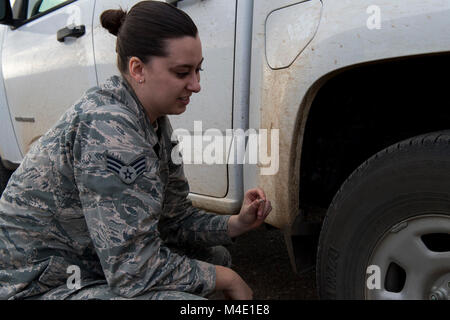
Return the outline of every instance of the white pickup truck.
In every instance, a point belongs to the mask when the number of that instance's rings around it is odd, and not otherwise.
[[[274,208],[267,223],[283,231],[294,270],[299,273],[315,267],[320,298],[359,299],[450,299],[450,130],[449,76],[450,72],[450,0],[187,0],[179,1],[167,0],[189,14],[197,24],[203,45],[204,69],[202,76],[202,92],[194,97],[186,114],[171,118],[172,126],[194,132],[201,120],[201,130],[263,130],[278,135],[275,144],[269,145],[271,152],[270,163],[199,163],[185,165],[194,204],[218,213],[236,213],[240,207],[244,191],[257,185],[264,189]],[[30,147],[84,91],[118,72],[115,61],[115,38],[100,26],[99,15],[108,8],[131,8],[136,0],[0,0],[0,24],[0,113],[0,183],[3,189],[12,170],[19,164]],[[274,169],[269,175],[261,173],[268,166]]]

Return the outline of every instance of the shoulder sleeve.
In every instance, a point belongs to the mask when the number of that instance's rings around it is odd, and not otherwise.
[[[163,196],[157,168],[158,160],[150,144],[136,126],[136,122],[131,115],[118,111],[103,112],[97,111],[80,122],[74,146],[74,167],[75,177],[88,229],[108,283],[112,291],[122,296],[133,297],[143,294],[151,290],[176,290],[202,295],[212,292],[215,286],[215,269],[213,265],[178,255],[170,251],[162,242],[157,227],[160,216]],[[123,169],[130,169],[134,175],[126,174]]]
[[[184,173],[183,164],[176,164],[171,160],[169,160],[169,182],[165,193],[163,213],[160,224],[161,233],[166,242],[177,245],[190,244],[195,244],[211,246],[220,245],[225,245],[234,243],[228,234],[228,221],[231,215],[219,215],[202,210],[193,206],[191,200],[188,199],[189,191],[189,185]],[[171,145],[176,150],[171,150],[169,154],[178,150],[177,146],[178,142],[176,141]],[[168,127],[170,137],[172,130],[169,122]]]

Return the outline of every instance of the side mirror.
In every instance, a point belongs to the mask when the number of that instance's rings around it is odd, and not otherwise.
[[[9,0],[0,0],[0,24],[13,25],[14,25],[14,23],[11,6]]]

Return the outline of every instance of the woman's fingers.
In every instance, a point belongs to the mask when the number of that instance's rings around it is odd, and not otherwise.
[[[259,199],[260,203],[258,208],[257,217],[259,219],[265,219],[271,211],[272,209],[271,202],[267,200],[266,201],[260,200]]]
[[[272,209],[271,202],[267,200],[264,191],[260,188],[253,188],[255,189],[250,189],[246,192],[245,197],[248,201],[246,201],[251,211],[247,211],[248,213],[253,212],[258,220],[265,219]]]
[[[264,211],[263,215],[264,219],[266,218],[271,211],[272,209],[271,203],[270,201],[266,201],[264,209]]]
[[[247,191],[247,195],[251,200],[260,199],[266,200],[266,197],[264,191],[260,188],[253,188],[255,189],[250,189]]]

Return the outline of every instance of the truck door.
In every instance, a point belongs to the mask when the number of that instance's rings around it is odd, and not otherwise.
[[[13,8],[15,18],[25,19],[19,27],[6,29],[2,49],[2,64],[7,98],[16,135],[23,155],[27,152],[30,145],[48,130],[75,101],[80,98],[84,91],[97,84],[94,61],[92,38],[92,18],[94,10],[95,0],[15,0]],[[57,40],[58,31],[60,36]]]
[[[191,17],[197,26],[202,43],[203,55],[205,59],[202,65],[201,80],[202,89],[200,93],[193,95],[186,112],[181,115],[169,117],[174,129],[181,128],[188,130],[193,137],[194,127],[194,121],[201,121],[202,132],[212,129],[219,129],[224,135],[226,130],[232,128],[234,57],[235,48],[236,0],[213,0],[209,1],[193,0],[184,0],[182,1],[165,1],[174,3]],[[139,1],[123,0],[116,0],[112,1],[97,1],[94,19],[94,31],[95,54],[99,82],[102,82],[110,76],[119,73],[116,67],[115,37],[100,26],[99,17],[104,10],[121,8],[128,10]],[[191,192],[197,194],[220,198],[226,196],[228,191],[228,174],[227,163],[213,164],[185,164],[185,173],[190,185]],[[204,148],[212,142],[204,141]],[[192,156],[191,161],[196,161]],[[201,126],[197,124],[197,129]]]

